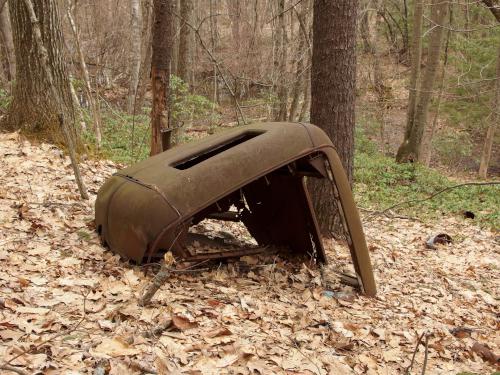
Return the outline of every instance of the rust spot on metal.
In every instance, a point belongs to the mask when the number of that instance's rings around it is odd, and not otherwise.
[[[327,261],[317,222],[306,185],[306,178],[326,178],[332,182],[332,193],[337,201],[343,218],[359,287],[368,295],[376,295],[376,289],[369,256],[362,227],[349,184],[339,158],[328,136],[315,125],[298,123],[265,123],[241,127],[174,148],[124,169],[107,180],[99,191],[96,202],[96,224],[102,240],[112,251],[140,263],[143,259],[165,251],[171,251],[177,257],[186,261],[228,258],[264,252],[268,249],[287,248],[294,254],[311,257],[320,264]],[[255,248],[242,249],[232,248],[209,254],[191,254],[186,245],[193,240],[188,228],[208,218],[243,223],[258,244]]]

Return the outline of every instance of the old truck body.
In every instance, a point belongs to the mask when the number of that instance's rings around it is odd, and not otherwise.
[[[261,247],[270,246],[285,247],[298,254],[306,254],[323,264],[327,261],[317,222],[306,184],[307,178],[324,178],[329,180],[342,217],[359,287],[368,295],[375,295],[376,289],[369,256],[360,219],[344,169],[328,136],[315,125],[300,123],[264,123],[240,127],[174,148],[138,163],[116,173],[101,187],[96,200],[96,226],[103,242],[113,251],[127,258],[140,262],[162,251],[171,251],[175,256],[186,259],[194,259],[183,244],[190,226],[207,218],[242,222]],[[218,254],[223,257],[229,254]]]

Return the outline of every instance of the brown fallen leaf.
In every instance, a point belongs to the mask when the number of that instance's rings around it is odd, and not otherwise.
[[[172,315],[172,324],[173,328],[182,331],[188,330],[194,328],[195,328],[199,325],[195,322],[191,322],[188,318],[178,315]]]
[[[111,357],[115,357],[133,355],[139,354],[141,351],[137,349],[132,347],[126,342],[118,337],[113,338],[107,338],[103,339],[101,343],[91,350],[91,354],[97,354],[97,356]]]
[[[485,361],[497,366],[500,365],[500,356],[493,353],[489,347],[483,344],[481,344],[477,342],[475,342],[472,347],[471,350],[478,355]]]
[[[220,327],[215,329],[214,329],[205,333],[204,336],[204,337],[209,338],[219,337],[223,336],[227,336],[232,335],[232,333],[228,328],[224,327]]]

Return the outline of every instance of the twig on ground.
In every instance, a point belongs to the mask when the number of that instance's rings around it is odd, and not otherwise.
[[[163,332],[167,331],[172,325],[172,320],[169,319],[155,327],[143,333],[143,336],[147,338],[151,338],[160,336]]]
[[[139,305],[144,306],[148,305],[151,301],[152,298],[161,286],[165,283],[169,276],[173,273],[181,273],[196,272],[197,270],[192,269],[196,267],[209,261],[208,259],[204,261],[200,262],[181,269],[176,269],[170,268],[164,263],[161,267],[160,271],[155,276],[150,284],[142,296],[139,300]]]
[[[425,337],[425,349],[424,360],[422,370],[422,375],[425,375],[428,359],[428,345],[430,334],[426,334]]]
[[[410,375],[410,372],[414,364],[415,358],[418,351],[419,346],[421,343],[423,338],[426,334],[426,332],[423,332],[419,337],[416,345],[412,357],[410,364],[407,368],[405,373],[407,374],[405,375]]]
[[[148,363],[142,363],[136,360],[131,359],[127,357],[123,357],[123,361],[129,368],[137,370],[141,372],[142,373],[155,374],[159,374],[156,370],[151,367],[146,364]]]

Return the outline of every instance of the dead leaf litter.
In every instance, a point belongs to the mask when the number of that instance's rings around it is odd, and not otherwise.
[[[0,135],[0,352],[2,374],[10,367],[27,373],[212,374],[404,374],[416,353],[411,373],[420,373],[424,360],[425,340],[416,348],[418,339],[423,333],[427,336],[427,374],[456,374],[462,371],[482,374],[494,372],[498,365],[500,339],[498,332],[499,251],[498,234],[472,225],[456,218],[444,218],[438,222],[426,224],[398,219],[379,218],[364,224],[378,286],[378,297],[366,298],[337,283],[334,271],[349,267],[350,256],[342,245],[332,242],[327,244],[327,253],[331,263],[325,271],[332,281],[327,286],[320,270],[273,256],[246,257],[194,274],[174,274],[155,296],[150,306],[140,307],[137,302],[141,292],[153,278],[153,269],[128,263],[101,246],[93,226],[93,204],[98,188],[118,167],[111,162],[87,160],[80,164],[92,200],[80,201],[68,158],[56,147],[48,144],[32,144],[12,133]],[[434,233],[449,233],[454,243],[427,249],[426,240]]]

